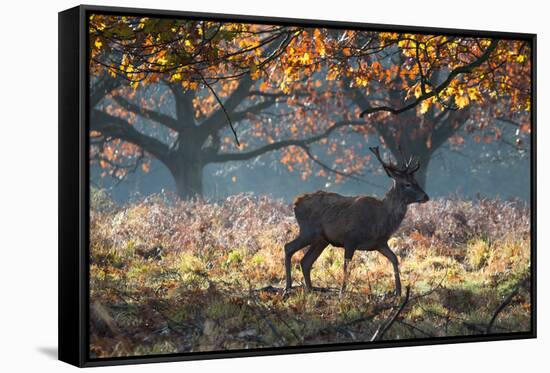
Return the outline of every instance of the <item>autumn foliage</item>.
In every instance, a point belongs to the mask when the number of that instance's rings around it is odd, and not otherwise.
[[[424,172],[434,151],[446,142],[460,148],[468,134],[477,142],[506,141],[521,149],[531,130],[531,46],[528,40],[503,40],[478,37],[399,33],[224,22],[113,16],[94,14],[89,19],[90,70],[92,77],[90,96],[93,108],[91,118],[91,161],[103,169],[104,174],[121,178],[138,167],[147,172],[151,156],[159,160],[172,172],[180,196],[186,198],[202,194],[201,171],[206,164],[249,160],[276,150],[279,160],[305,180],[313,174],[339,180],[364,173],[370,161],[364,142],[382,142],[397,156],[398,144],[406,154],[419,156],[423,167],[420,178],[424,184]],[[518,128],[513,138],[504,138],[503,127]],[[350,132],[364,137],[364,141],[349,142]]]

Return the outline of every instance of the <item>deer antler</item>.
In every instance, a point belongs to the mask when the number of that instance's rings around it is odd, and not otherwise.
[[[402,159],[403,159],[403,166],[401,170],[400,171],[404,173],[411,174],[415,172],[419,169],[420,165],[418,159],[415,158],[411,155],[408,160],[407,160],[403,151],[400,145],[398,145],[398,149]]]
[[[402,149],[401,145],[397,145],[397,148],[400,154],[403,164],[403,166],[400,171],[405,172],[406,172],[408,163],[406,159],[405,155]]]
[[[412,156],[407,161],[403,152],[401,146],[398,146],[398,150],[403,160],[403,166],[399,167],[391,163],[387,163],[382,160],[378,146],[374,147],[368,147],[382,165],[387,174],[391,177],[390,171],[396,171],[402,173],[412,174],[418,170],[420,166],[419,161]]]
[[[369,147],[370,151],[375,155],[377,159],[382,165],[385,171],[389,177],[392,177],[390,171],[401,171],[395,167],[391,162],[389,163],[384,162],[380,154],[378,145],[377,147]]]
[[[419,163],[418,159],[414,158],[411,155],[411,157],[407,163],[406,164],[406,171],[408,174],[412,174],[417,171],[420,167],[420,163]]]

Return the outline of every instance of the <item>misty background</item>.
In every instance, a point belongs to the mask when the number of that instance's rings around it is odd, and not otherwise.
[[[470,136],[464,136],[466,140],[464,145],[454,151],[449,144],[442,145],[432,157],[427,172],[426,190],[431,198],[455,196],[466,199],[473,199],[487,197],[504,199],[520,199],[529,203],[530,193],[531,166],[529,153],[505,142],[494,142],[490,144],[474,141]],[[391,184],[391,180],[379,169],[371,171],[366,170],[363,176],[369,183],[347,178],[339,183],[314,175],[303,181],[298,172],[288,170],[286,166],[278,161],[280,152],[272,152],[246,162],[241,161],[207,165],[203,171],[204,189],[204,197],[209,200],[218,200],[236,193],[251,193],[279,198],[289,202],[298,194],[322,190],[331,191],[347,195],[367,194],[382,197]],[[116,202],[123,203],[165,191],[176,192],[174,180],[167,169],[159,161],[152,159],[150,171],[146,173],[139,168],[121,181],[108,177],[100,177],[101,169],[95,164],[90,165],[91,185],[108,191]],[[362,136],[350,134],[349,138],[355,141],[365,141]],[[372,146],[379,145],[374,137],[367,145]],[[514,129],[510,127],[509,132],[513,133]]]

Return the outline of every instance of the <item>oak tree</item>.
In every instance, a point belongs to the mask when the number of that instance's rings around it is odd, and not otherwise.
[[[408,34],[203,21],[93,15],[90,19],[90,55],[91,159],[104,170],[103,174],[121,178],[139,166],[147,172],[151,157],[158,159],[170,170],[182,199],[202,195],[202,171],[207,164],[250,160],[278,149],[280,161],[305,179],[314,173],[338,180],[348,177],[360,178],[370,160],[363,142],[349,142],[349,131],[364,137],[377,136],[394,154],[419,155],[423,164],[421,181],[433,152],[445,142],[460,146],[464,133],[472,135],[475,141],[502,140],[502,125],[517,125],[517,146],[530,131],[531,73],[531,47],[526,40],[501,40],[460,36]]]

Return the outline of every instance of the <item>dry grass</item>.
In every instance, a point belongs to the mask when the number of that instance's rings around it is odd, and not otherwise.
[[[394,303],[383,295],[393,289],[392,266],[378,253],[358,253],[354,258],[348,293],[340,302],[337,289],[342,279],[343,249],[328,248],[313,267],[312,278],[314,286],[326,289],[307,294],[299,286],[287,300],[283,299],[280,290],[284,283],[283,245],[295,236],[297,229],[290,206],[266,197],[238,195],[218,203],[176,201],[164,195],[151,196],[127,206],[116,206],[103,193],[95,192],[92,198],[90,243],[91,283],[91,356],[103,357],[284,346],[357,341],[368,341],[378,327],[388,316]],[[411,299],[396,322],[384,337],[394,339],[483,334],[495,310],[507,295],[523,283],[521,291],[499,315],[492,330],[499,333],[529,331],[531,313],[528,283],[522,282],[530,272],[530,228],[528,208],[519,202],[438,200],[411,207],[401,228],[389,244],[400,258],[403,285],[411,286]],[[293,276],[297,285],[302,279],[296,254]]]

